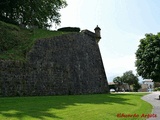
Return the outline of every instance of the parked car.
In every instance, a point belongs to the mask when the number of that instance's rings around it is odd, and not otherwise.
[[[110,92],[115,92],[115,89],[110,89]]]

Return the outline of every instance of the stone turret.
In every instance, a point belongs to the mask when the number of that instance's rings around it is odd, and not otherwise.
[[[97,27],[93,30],[95,30],[96,40],[97,44],[99,42],[101,38],[100,31],[101,30],[98,26],[97,24]]]

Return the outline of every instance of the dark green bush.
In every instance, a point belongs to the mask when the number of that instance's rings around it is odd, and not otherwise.
[[[67,32],[80,32],[80,28],[76,27],[62,27],[64,28],[59,28],[58,31]]]
[[[157,87],[153,90],[156,91],[160,91],[160,87]]]
[[[0,16],[0,20],[4,22],[16,25],[19,25],[18,22],[15,21],[1,15]]]

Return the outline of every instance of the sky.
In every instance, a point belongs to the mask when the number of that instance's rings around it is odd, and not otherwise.
[[[136,74],[135,59],[135,53],[138,48],[139,43],[140,39],[144,38],[146,33],[150,33],[157,34],[160,30],[160,0],[66,0],[68,5],[67,7],[60,10],[61,16],[61,24],[56,29],[53,24],[53,30],[63,27],[80,27],[82,30],[87,29],[94,32],[94,28],[98,25],[101,29],[101,35],[102,39],[100,40],[99,45],[104,66],[107,78],[110,83],[114,78],[118,76],[122,76],[124,72],[131,70]]]

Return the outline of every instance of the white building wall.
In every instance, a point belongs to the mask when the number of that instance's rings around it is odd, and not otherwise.
[[[148,90],[148,92],[152,92],[154,89],[154,82],[150,79],[145,79],[141,82],[143,83],[142,86],[147,88]],[[144,84],[144,85],[143,86],[143,84]]]

